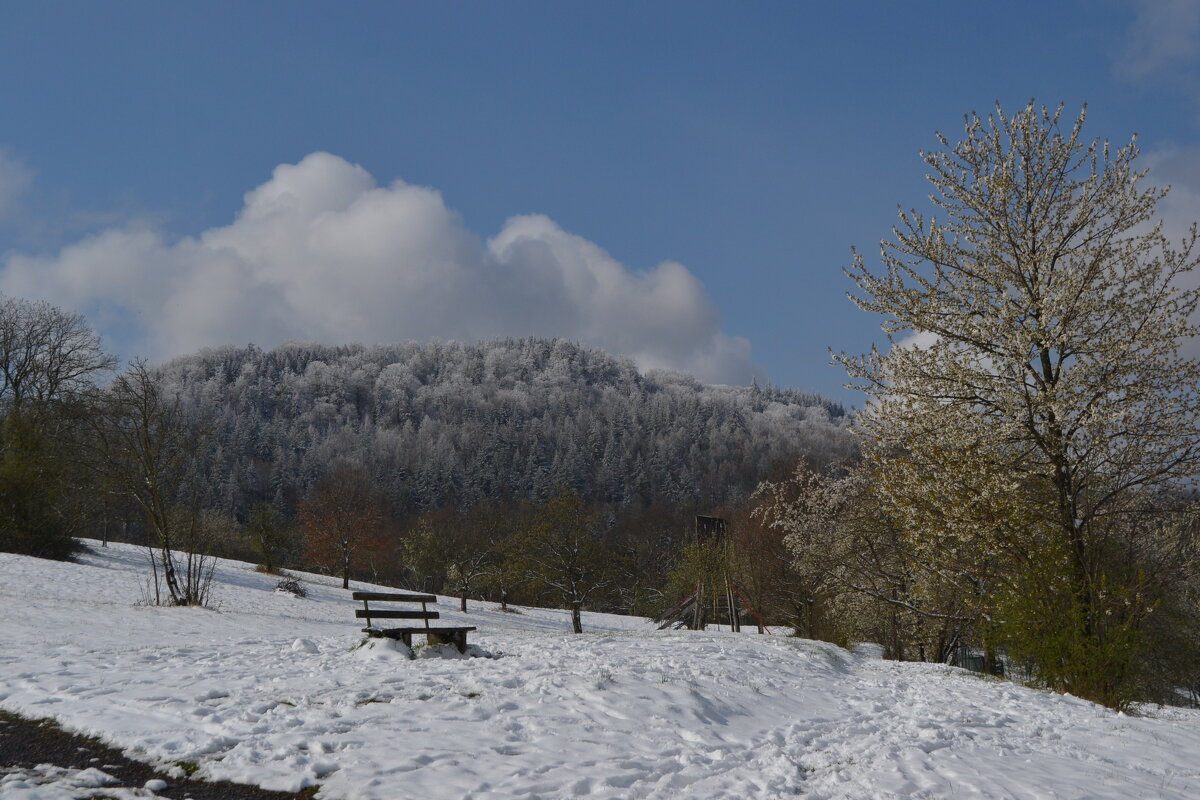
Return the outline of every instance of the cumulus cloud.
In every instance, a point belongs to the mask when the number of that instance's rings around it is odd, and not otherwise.
[[[151,227],[115,227],[71,245],[50,256],[9,255],[0,269],[0,290],[86,311],[131,351],[161,359],[207,346],[251,341],[267,347],[292,339],[332,342],[382,343],[434,337],[470,340],[499,336],[560,336],[633,357],[642,367],[684,370],[705,381],[745,383],[762,372],[752,362],[748,341],[724,334],[716,308],[696,277],[680,264],[668,261],[644,272],[630,270],[597,245],[538,215],[513,217],[487,242],[470,232],[437,191],[397,181],[382,187],[361,167],[327,153],[313,153],[298,163],[278,166],[269,181],[245,194],[243,206],[230,224],[177,240]]]
[[[13,156],[7,148],[0,148],[0,218],[12,211],[16,200],[30,184],[32,176],[31,170],[19,160]]]

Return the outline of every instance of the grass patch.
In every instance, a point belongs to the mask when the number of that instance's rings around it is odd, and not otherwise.
[[[181,770],[182,770],[185,775],[190,778],[199,770],[199,764],[191,761],[176,761],[172,763]]]
[[[66,731],[57,721],[50,718],[27,717],[19,714],[0,709],[0,721],[16,724],[25,724],[59,732],[86,740],[91,743],[100,746],[107,747],[98,737]]]

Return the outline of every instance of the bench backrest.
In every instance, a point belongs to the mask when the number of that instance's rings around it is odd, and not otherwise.
[[[353,592],[352,598],[363,602],[364,608],[356,610],[356,618],[365,619],[367,626],[371,628],[371,619],[404,619],[423,620],[426,628],[429,628],[429,619],[438,619],[441,615],[436,611],[429,611],[426,604],[438,602],[436,596],[427,594],[372,592]],[[397,603],[421,603],[421,610],[383,609],[370,609],[369,601]]]

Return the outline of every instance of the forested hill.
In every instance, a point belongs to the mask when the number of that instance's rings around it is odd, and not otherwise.
[[[211,505],[242,517],[253,502],[269,501],[288,512],[329,465],[342,458],[364,462],[399,514],[513,498],[543,501],[562,489],[573,489],[592,502],[635,507],[661,503],[715,505],[738,501],[771,471],[803,454],[822,460],[847,456],[855,449],[845,409],[816,395],[778,388],[705,386],[676,373],[640,373],[631,361],[561,340],[511,339],[471,345],[448,343],[332,347],[291,343],[267,352],[255,347],[211,349],[172,361],[158,370],[166,390],[209,419],[216,438],[208,490]]]

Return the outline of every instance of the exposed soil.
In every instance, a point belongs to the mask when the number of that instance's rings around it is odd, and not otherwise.
[[[29,719],[0,709],[0,769],[15,767],[31,768],[41,764],[78,769],[97,768],[120,781],[112,787],[139,788],[154,779],[161,779],[168,787],[155,792],[158,796],[182,800],[276,800],[312,798],[315,788],[298,793],[268,791],[254,786],[224,782],[209,782],[171,776],[147,764],[132,760],[119,751],[101,743],[96,739],[67,732],[52,721]]]

